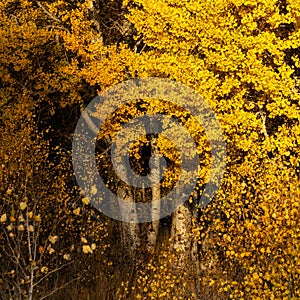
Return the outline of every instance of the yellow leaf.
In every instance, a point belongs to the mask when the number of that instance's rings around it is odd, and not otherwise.
[[[93,185],[91,189],[91,194],[93,195],[97,194],[97,189],[95,185]]]
[[[74,214],[78,216],[80,213],[80,208],[76,208],[78,209],[74,209],[73,212]]]
[[[41,216],[39,215],[35,215],[34,218],[35,221],[37,222],[41,222]]]
[[[85,203],[83,204],[88,205],[90,203],[88,199],[86,198],[82,198],[82,203]]]
[[[22,224],[18,226],[18,230],[20,231],[24,231],[24,224],[23,226]]]
[[[48,240],[52,243],[50,244],[55,244],[58,238],[58,236],[49,236]]]
[[[254,279],[257,280],[259,279],[259,275],[256,273],[254,273],[253,276]]]
[[[64,254],[63,257],[63,259],[67,260],[71,260],[70,254]]]
[[[83,253],[87,254],[88,253],[93,253],[93,251],[89,245],[83,245],[82,248]]]
[[[23,210],[27,207],[27,203],[25,202],[21,202],[20,205],[20,209]]]
[[[0,218],[0,222],[2,223],[6,222],[7,218],[6,212],[5,214],[3,214]]]
[[[267,271],[267,274],[266,272],[264,277],[266,280],[270,280],[270,275]]]
[[[81,237],[81,242],[84,243],[88,243],[87,239],[83,237]]]

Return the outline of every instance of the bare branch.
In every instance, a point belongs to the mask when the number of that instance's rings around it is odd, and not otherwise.
[[[82,111],[82,116],[85,121],[94,134],[97,136],[99,131],[97,127],[90,117],[86,109]]]
[[[46,295],[40,298],[40,300],[46,299],[47,298],[55,293],[59,290],[62,289],[71,283],[79,279],[79,277],[76,277],[76,278],[59,287],[55,289]]]
[[[54,269],[49,272],[35,283],[34,282],[34,286],[38,285],[41,282],[53,273],[54,273],[60,270],[70,264],[71,264],[71,262],[67,262],[69,263],[64,264],[58,268]]]

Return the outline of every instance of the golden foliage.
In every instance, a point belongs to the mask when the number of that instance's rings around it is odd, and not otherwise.
[[[3,0],[0,4],[0,56],[1,164],[0,188],[2,203],[0,209],[1,236],[0,247],[7,250],[10,244],[12,261],[5,260],[2,277],[18,280],[24,297],[28,296],[29,277],[33,269],[38,280],[55,268],[54,260],[61,265],[75,258],[74,236],[79,245],[77,251],[92,255],[98,250],[102,253],[109,245],[99,243],[107,234],[105,224],[92,222],[93,211],[88,200],[70,186],[71,170],[68,159],[70,152],[61,146],[62,140],[71,138],[66,134],[60,141],[53,129],[43,127],[43,112],[55,117],[58,109],[80,107],[98,91],[131,77],[166,77],[184,83],[198,91],[214,110],[225,134],[228,155],[226,174],[216,198],[201,214],[200,221],[195,219],[195,227],[191,239],[199,243],[199,257],[212,258],[212,270],[203,272],[199,285],[218,292],[220,297],[237,299],[296,299],[300,297],[300,243],[299,145],[300,137],[299,94],[300,0],[275,1],[191,0],[136,0],[124,1],[124,6],[128,11],[127,17],[136,29],[135,45],[130,47],[124,43],[105,45],[98,20],[94,16],[93,1],[53,1]],[[171,251],[165,251],[160,261],[152,261],[138,270],[135,282],[123,282],[124,289],[119,293],[125,297],[129,294],[139,299],[193,299],[196,287],[186,277],[199,275],[201,259],[193,274],[185,270],[171,269],[178,256]],[[192,136],[197,139],[203,165],[210,165],[209,148],[200,127],[179,108],[168,108],[160,99],[141,99],[121,108],[107,121],[105,134],[112,138],[129,116],[138,116],[137,103],[149,113],[161,112],[175,115],[180,120],[184,119]],[[158,144],[161,153],[176,165],[173,170],[168,170],[164,188],[176,183],[178,156],[172,143],[160,137]],[[130,149],[137,163],[141,161],[140,146],[148,142],[143,137]],[[197,191],[201,190],[208,177],[204,170],[199,176]],[[22,277],[15,273],[21,257],[24,261]],[[34,253],[27,248],[32,242]]]

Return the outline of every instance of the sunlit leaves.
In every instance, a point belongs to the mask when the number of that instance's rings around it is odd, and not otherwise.
[[[300,274],[299,223],[299,149],[300,132],[299,121],[299,75],[300,19],[300,1],[234,1],[228,0],[206,1],[140,0],[123,2],[129,11],[128,18],[136,28],[136,45],[131,45],[133,52],[124,44],[106,46],[93,7],[95,1],[44,1],[38,4],[34,1],[5,1],[0,2],[0,40],[3,50],[0,54],[1,94],[1,167],[0,190],[3,203],[0,212],[1,234],[0,247],[8,253],[10,244],[17,245],[10,255],[14,260],[5,260],[3,275],[14,279],[18,268],[14,262],[24,262],[25,273],[36,264],[42,274],[49,274],[55,267],[53,260],[61,264],[72,260],[74,253],[90,254],[105,251],[109,244],[99,246],[101,239],[107,236],[107,224],[94,222],[97,215],[87,199],[77,191],[70,191],[71,172],[66,158],[71,154],[58,146],[51,150],[48,143],[54,142],[39,134],[40,124],[46,110],[57,121],[56,111],[69,105],[85,103],[90,100],[86,93],[87,86],[94,86],[94,93],[130,77],[162,76],[182,82],[196,89],[214,109],[224,131],[228,152],[226,173],[220,190],[212,206],[203,211],[200,220],[194,220],[195,229],[191,237],[199,244],[199,255],[204,257],[199,267],[203,286],[217,289],[224,298],[242,299],[247,298],[268,299],[299,298]],[[139,299],[178,298],[188,299],[184,293],[189,287],[189,278],[182,278],[186,271],[173,271],[176,256],[168,252],[160,262],[152,262],[139,271],[132,295]],[[173,143],[166,138],[159,137],[157,141],[159,153],[174,164],[166,172],[162,188],[170,187],[177,181],[180,158]],[[201,129],[191,117],[184,123],[189,127],[191,135],[197,139],[202,161],[206,166],[210,164],[209,147]],[[181,122],[187,116],[181,111],[173,111],[158,99],[147,99],[140,107],[148,113],[162,112],[176,116]],[[128,115],[136,116],[139,112],[136,103],[118,110],[118,123],[128,122]],[[143,160],[140,149],[149,142],[145,136],[131,146],[131,154],[137,164]],[[121,125],[109,119],[105,134],[112,138]],[[208,179],[204,167],[199,171],[198,192]],[[37,260],[33,263],[33,252],[28,250],[28,235]],[[21,274],[19,282],[21,286],[28,284],[28,280]],[[116,183],[110,173],[107,180],[110,187]],[[125,296],[131,287],[128,282],[123,284]],[[55,165],[51,160],[54,156],[62,159]],[[45,130],[49,137],[56,136],[51,130]],[[97,189],[93,186],[91,193],[96,195]],[[165,128],[167,133],[172,133],[173,128]],[[45,102],[52,108],[39,106]]]
[[[136,0],[128,3],[129,9],[128,19],[134,24],[140,38],[152,49],[138,55],[132,68],[137,69],[140,76],[166,76],[190,85],[199,91],[214,109],[222,125],[228,147],[227,172],[215,203],[211,209],[215,213],[210,217],[210,209],[204,210],[201,219],[205,223],[213,224],[209,230],[211,235],[199,233],[200,237],[206,237],[206,242],[211,246],[210,251],[216,251],[216,244],[222,261],[215,258],[219,268],[214,275],[219,279],[214,281],[214,285],[220,285],[220,292],[225,292],[232,298],[252,297],[273,299],[284,297],[289,293],[299,296],[299,274],[296,263],[299,251],[299,214],[296,209],[299,205],[299,120],[299,96],[295,74],[299,72],[298,63],[298,54],[293,57],[294,66],[287,58],[287,54],[294,49],[299,49],[299,7],[290,1],[279,6],[277,1],[204,1],[200,3],[196,1],[152,1]],[[235,268],[240,268],[240,274],[234,276]],[[240,276],[238,282],[233,278]],[[200,244],[205,241],[200,238]],[[225,279],[222,272],[227,274]]]

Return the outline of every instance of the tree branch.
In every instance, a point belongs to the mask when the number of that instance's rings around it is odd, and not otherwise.
[[[51,14],[39,1],[37,3],[38,5],[44,12],[45,13],[53,20],[59,23],[62,23],[62,21]]]

